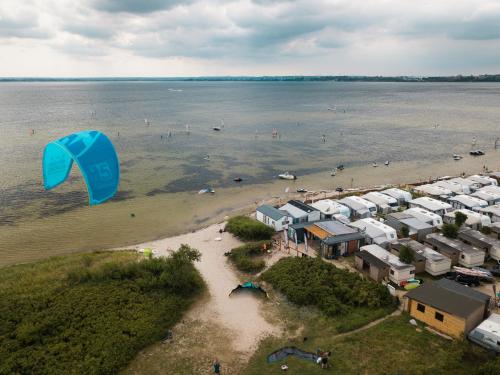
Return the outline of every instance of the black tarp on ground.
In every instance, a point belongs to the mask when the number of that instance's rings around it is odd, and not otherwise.
[[[298,357],[298,358],[314,362],[316,362],[318,358],[318,355],[308,352],[299,349],[295,347],[284,347],[268,355],[267,360],[268,363],[272,363],[278,361],[280,361],[285,358],[291,355]]]

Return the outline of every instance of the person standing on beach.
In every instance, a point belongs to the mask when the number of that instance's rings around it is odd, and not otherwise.
[[[221,365],[217,358],[215,358],[214,362],[213,360],[213,365],[212,365],[214,373],[216,374],[220,374],[221,372]]]

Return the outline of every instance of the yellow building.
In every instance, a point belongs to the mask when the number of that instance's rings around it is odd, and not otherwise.
[[[467,334],[487,317],[490,298],[489,296],[453,281],[444,279],[434,282],[428,282],[417,288],[408,292],[405,296],[405,307],[412,317],[443,333],[456,337],[462,334]]]

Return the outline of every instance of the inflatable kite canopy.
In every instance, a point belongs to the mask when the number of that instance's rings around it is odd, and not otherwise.
[[[72,134],[47,144],[44,150],[43,159],[43,177],[45,189],[49,190],[63,183],[67,178],[75,161],[79,167],[87,185],[90,206],[102,203],[115,195],[119,182],[119,161],[114,146],[106,135],[98,131],[89,130]]]

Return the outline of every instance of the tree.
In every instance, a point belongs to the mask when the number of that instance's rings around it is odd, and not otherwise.
[[[456,211],[455,214],[455,225],[459,228],[465,223],[468,217],[467,215],[459,211]]]
[[[484,234],[488,235],[492,233],[492,231],[490,227],[486,226],[482,226],[481,228],[481,232]]]
[[[400,228],[401,236],[405,238],[409,236],[409,227],[405,225],[404,225]]]
[[[457,238],[458,234],[458,229],[457,225],[453,224],[443,224],[442,229],[442,231],[443,235],[449,238]]]
[[[399,253],[399,258],[402,262],[407,264],[411,264],[414,259],[414,254],[410,247],[405,245],[403,245],[400,250]]]

